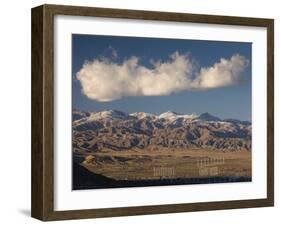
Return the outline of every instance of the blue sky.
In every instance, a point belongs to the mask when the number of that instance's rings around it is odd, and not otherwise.
[[[97,111],[113,109],[120,110],[128,113],[140,111],[159,114],[168,110],[184,114],[208,112],[222,118],[232,118],[251,121],[251,43],[211,41],[146,38],[107,36],[85,35],[72,34],[72,78],[73,76],[72,90],[73,108],[86,111]],[[133,56],[138,57],[138,64],[152,70],[153,68],[152,60],[164,62],[169,61],[169,56],[177,51],[180,54],[187,54],[197,68],[207,67],[212,67],[215,63],[220,62],[220,58],[230,59],[235,53],[245,57],[249,62],[248,66],[243,70],[239,83],[233,85],[211,89],[185,90],[178,92],[173,92],[167,95],[152,96],[148,95],[144,96],[129,96],[125,95],[118,99],[104,102],[88,97],[82,93],[82,86],[81,81],[77,80],[76,75],[81,69],[84,63],[100,59],[105,59],[111,63],[119,65]]]

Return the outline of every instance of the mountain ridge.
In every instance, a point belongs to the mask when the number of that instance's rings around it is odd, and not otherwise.
[[[189,114],[183,114],[172,111],[167,111],[160,114],[159,115],[151,113],[145,112],[138,112],[128,113],[117,110],[113,109],[115,110],[107,110],[94,112],[81,111],[77,110],[73,111],[74,119],[73,121],[75,121],[77,117],[74,116],[76,115],[80,115],[84,114],[86,118],[89,114],[93,119],[103,118],[116,119],[114,118],[124,119],[128,119],[131,117],[141,118],[150,117],[159,118],[157,119],[164,118],[182,118],[199,119],[207,121],[222,121],[229,122],[246,123],[251,124],[251,122],[246,120],[242,120],[231,118],[222,119],[216,116],[215,116],[208,112],[206,112],[199,114],[195,113]],[[100,116],[98,117],[93,117],[93,116],[98,115]]]
[[[168,111],[158,115],[142,112],[137,112],[129,114],[116,110],[112,110],[96,112],[81,112],[77,110],[73,112],[73,146],[76,151],[82,150],[90,152],[106,149],[116,150],[141,149],[147,148],[151,149],[162,148],[192,148],[211,149],[229,151],[244,150],[251,151],[251,123],[234,119],[221,119],[207,112],[200,114],[181,114],[174,112]]]

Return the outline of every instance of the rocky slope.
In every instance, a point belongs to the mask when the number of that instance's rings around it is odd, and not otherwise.
[[[251,123],[246,121],[241,121],[233,119],[229,119],[223,120],[208,113],[185,115],[178,114],[174,112],[168,112],[158,115],[149,114],[144,112],[138,112],[130,114],[114,110],[109,111],[93,112],[87,112],[73,111],[73,151],[77,153],[82,152],[95,152],[107,149],[121,151],[132,149],[145,149],[158,150],[165,148],[178,149],[176,148],[209,149],[220,150],[224,151],[251,150]]]

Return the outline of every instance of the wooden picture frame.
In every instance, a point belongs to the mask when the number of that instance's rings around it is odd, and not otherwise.
[[[196,211],[228,209],[258,207],[274,206],[274,22],[272,19],[250,18],[223,16],[200,15],[193,14],[158,12],[115,9],[51,5],[43,5],[32,9],[32,123],[32,206],[31,211],[32,217],[45,221],[58,220],[92,218],[122,216],[151,214],[155,214]],[[233,25],[263,27],[267,29],[267,198],[229,201],[224,201],[192,203],[184,203],[164,205],[145,206],[114,208],[86,209],[81,209],[65,211],[54,211],[54,155],[53,151],[54,141],[54,111],[56,110],[54,106],[54,15],[62,15],[115,18],[137,19],[142,20],[165,21],[199,23],[223,25]]]

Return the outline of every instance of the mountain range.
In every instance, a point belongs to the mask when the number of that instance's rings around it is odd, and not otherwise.
[[[142,112],[137,112],[129,114],[116,110],[112,110],[96,112],[88,112],[73,110],[72,114],[73,142],[73,148],[74,152],[94,152],[106,150],[124,151],[134,149],[138,150],[145,149],[155,150],[164,149],[207,149],[227,151],[233,151],[244,150],[251,151],[251,122],[234,119],[221,119],[208,113],[198,114],[180,114],[170,111],[158,115]]]

